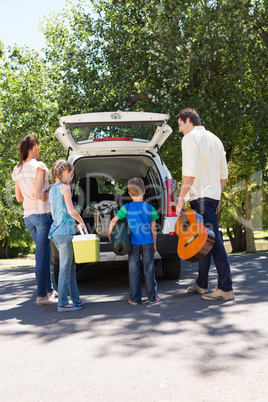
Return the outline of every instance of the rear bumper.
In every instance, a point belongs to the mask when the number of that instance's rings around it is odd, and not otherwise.
[[[160,258],[165,259],[178,259],[177,250],[178,236],[174,235],[162,234],[157,237],[157,253],[155,256],[155,260]],[[114,263],[122,261],[128,261],[128,255],[120,256],[116,255],[112,250],[111,245],[108,239],[102,239],[100,245],[100,263]],[[51,241],[50,245],[51,255],[50,260],[53,265],[59,265],[59,256],[58,251],[53,242]],[[89,264],[82,264],[85,265],[91,265]],[[98,264],[97,262],[93,265]]]

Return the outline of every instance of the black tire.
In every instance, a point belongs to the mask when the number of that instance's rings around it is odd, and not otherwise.
[[[59,265],[57,264],[53,264],[53,277],[54,283],[56,286],[57,287],[58,287],[58,283],[59,271]]]
[[[55,287],[57,288],[58,284],[59,268],[59,253],[57,249],[52,240],[50,242],[50,266],[53,267],[53,271],[52,280]]]
[[[181,270],[181,260],[179,259],[163,259],[162,262],[162,268],[165,280],[166,279],[179,279]]]

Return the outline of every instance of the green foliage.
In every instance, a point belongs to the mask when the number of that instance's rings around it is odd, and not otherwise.
[[[268,130],[267,115],[268,61],[267,57],[268,23],[267,0],[217,0],[213,1],[193,0],[154,0],[147,2],[140,0],[93,0],[89,2],[78,0],[75,5],[69,4],[69,9],[48,17],[43,23],[42,29],[46,38],[45,61],[35,53],[24,49],[12,49],[6,57],[0,47],[0,87],[2,95],[0,102],[0,150],[4,162],[0,166],[0,188],[4,188],[14,166],[18,160],[18,144],[24,135],[33,133],[40,139],[43,155],[49,165],[58,157],[59,153],[45,153],[58,146],[54,138],[54,131],[58,124],[58,115],[113,110],[132,110],[170,113],[170,123],[174,132],[162,147],[161,152],[174,177],[179,181],[181,176],[181,158],[180,137],[174,117],[179,110],[187,106],[197,108],[205,127],[221,138],[226,150],[230,176],[225,194],[230,203],[223,205],[225,225],[234,225],[233,220],[259,215],[258,208],[252,201],[259,190],[262,194],[262,199],[267,201],[267,174]],[[262,182],[257,185],[251,179],[257,175],[262,174]],[[246,191],[237,187],[237,183],[246,183]],[[262,209],[262,217],[267,220],[267,209]]]
[[[9,188],[7,189],[2,189],[0,196],[0,240],[7,238],[12,227],[13,226],[20,226],[20,218],[22,215],[22,210],[17,207],[15,200],[14,192],[14,188]]]
[[[13,258],[30,254],[33,254],[35,249],[35,245],[31,236],[28,230],[24,224],[21,217],[21,219],[20,226],[15,226],[13,225],[9,234],[9,257]]]
[[[47,39],[46,57],[54,67],[53,72],[58,78],[59,103],[62,112],[75,113],[120,109],[125,110],[143,110],[170,113],[172,118],[181,107],[189,106],[197,108],[205,124],[222,139],[227,150],[227,157],[231,156],[235,146],[242,144],[242,148],[249,154],[254,153],[253,163],[257,162],[263,169],[267,155],[267,119],[267,56],[267,5],[265,1],[215,1],[211,2],[193,1],[174,2],[174,0],[158,0],[147,2],[139,0],[120,0],[115,2],[108,0],[94,0],[90,9],[81,2],[75,7],[49,19],[43,28]],[[260,143],[266,151],[261,154]],[[172,126],[176,130],[176,122],[171,121]],[[172,151],[178,151],[178,146]],[[96,12],[92,16],[92,9]]]
[[[40,141],[42,154],[44,155],[46,151],[59,146],[54,136],[54,131],[58,125],[56,91],[54,82],[49,78],[45,62],[34,52],[24,49],[15,48],[9,50],[0,60],[0,89],[1,93],[0,104],[0,153],[1,157],[0,172],[0,240],[8,237],[11,227],[16,226],[22,230],[24,224],[21,219],[22,213],[22,208],[18,204],[15,198],[13,183],[11,176],[13,169],[19,160],[19,144],[23,137],[29,134],[35,135]],[[53,161],[52,154],[46,161],[50,163]]]

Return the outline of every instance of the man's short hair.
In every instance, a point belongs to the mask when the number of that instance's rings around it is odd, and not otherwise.
[[[185,123],[186,123],[186,119],[189,118],[191,123],[195,126],[201,126],[201,121],[199,116],[196,110],[192,108],[186,108],[182,110],[174,117],[178,120],[179,118]]]
[[[130,193],[134,196],[137,196],[142,195],[145,189],[145,187],[144,183],[142,179],[138,177],[135,177],[129,180],[127,185],[129,193]]]

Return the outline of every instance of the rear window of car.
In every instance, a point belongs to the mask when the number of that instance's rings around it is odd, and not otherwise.
[[[83,125],[69,127],[69,129],[75,142],[77,143],[86,142],[91,142],[95,140],[114,138],[127,139],[132,139],[132,138],[141,140],[150,141],[154,135],[156,129],[156,125],[143,125],[117,126],[99,126],[95,127]]]

